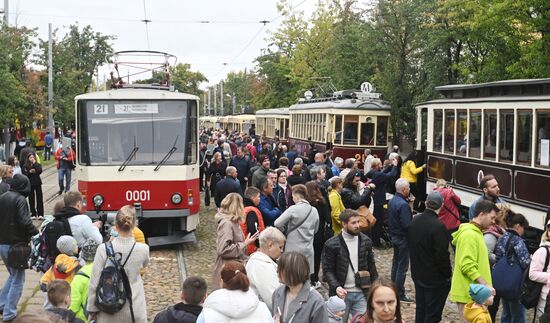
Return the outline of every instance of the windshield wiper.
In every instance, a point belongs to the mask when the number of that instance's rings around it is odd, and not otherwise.
[[[163,158],[156,166],[154,170],[154,171],[158,171],[163,164],[168,160],[177,149],[176,144],[179,137],[179,134],[175,139],[173,146]]]
[[[124,170],[129,163],[131,159],[135,157],[136,154],[139,149],[136,144],[136,138],[134,135],[134,147],[133,149],[128,156],[121,166],[119,167],[118,171],[120,172]]]

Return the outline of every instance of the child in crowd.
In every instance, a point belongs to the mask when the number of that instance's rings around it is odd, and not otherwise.
[[[50,269],[40,278],[41,289],[45,292],[47,289],[47,285],[55,279],[61,279],[70,283],[80,266],[76,256],[78,253],[78,249],[76,240],[72,236],[64,235],[58,238],[56,245],[60,253],[56,258],[54,263]]]
[[[339,323],[343,322],[343,317],[345,313],[346,305],[344,301],[345,300],[343,300],[337,296],[331,296],[326,303],[326,307],[329,320],[329,323]]]
[[[492,305],[494,297],[490,288],[484,285],[478,284],[470,284],[469,293],[473,301],[473,302],[467,304],[464,308],[464,316],[469,322],[482,323],[492,323],[490,315],[488,311],[488,306]]]
[[[68,309],[69,303],[70,305],[71,288],[68,282],[60,279],[56,279],[49,282],[47,294],[49,303],[53,306],[48,311],[57,315],[63,322],[72,323],[84,323],[84,321],[77,317],[72,311]]]
[[[258,231],[260,232],[264,230],[265,227],[262,215],[258,208],[257,208],[260,202],[260,189],[251,186],[246,189],[243,201],[245,206],[244,211],[246,217],[244,223],[243,221],[240,225],[245,237],[249,234],[252,236]],[[259,245],[259,241],[257,239],[256,242],[252,243],[247,246],[247,255],[251,255],[253,253],[258,249]]]
[[[143,231],[138,228],[137,217],[136,219],[136,225],[132,231],[132,234],[136,242],[146,244],[145,237]],[[134,217],[136,217],[136,211],[134,206],[132,205],[125,205],[119,209],[118,213],[126,214],[130,214]],[[118,232],[116,230],[114,226],[111,229],[110,234],[112,238],[116,237],[118,236]]]
[[[206,281],[202,278],[197,276],[191,276],[184,281],[181,293],[181,302],[175,305],[169,307],[158,313],[152,323],[162,323],[166,322],[177,323],[195,323],[202,309],[201,305],[204,301],[206,297],[207,287]]]
[[[94,260],[98,245],[94,240],[88,239],[82,247],[80,254],[81,264],[84,264],[77,273],[71,283],[71,300],[69,309],[75,313],[77,318],[81,319],[87,323],[87,311],[86,311],[88,292],[88,288]]]

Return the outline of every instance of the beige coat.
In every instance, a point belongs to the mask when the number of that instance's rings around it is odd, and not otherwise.
[[[246,248],[244,235],[240,227],[239,223],[229,220],[227,215],[217,213],[214,218],[218,224],[216,235],[217,233],[216,243],[217,255],[215,263],[212,286],[212,290],[216,290],[220,288],[221,270],[226,261],[234,260],[242,262],[246,259]]]

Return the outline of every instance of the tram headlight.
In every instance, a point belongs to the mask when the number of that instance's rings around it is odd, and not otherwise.
[[[182,201],[182,197],[179,193],[175,193],[173,194],[171,199],[173,204],[180,204]]]
[[[104,203],[104,199],[102,195],[98,194],[95,194],[93,198],[93,202],[95,207],[99,207]]]

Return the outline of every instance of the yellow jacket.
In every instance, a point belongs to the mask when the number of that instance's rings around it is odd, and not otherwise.
[[[489,313],[487,309],[480,306],[472,302],[465,305],[464,310],[464,317],[469,321],[467,322],[482,323],[492,323],[492,321]]]
[[[141,243],[146,244],[144,234],[136,225],[132,231],[132,234],[134,238],[137,243]]]
[[[331,208],[332,228],[335,236],[341,233],[342,227],[339,217],[340,213],[345,210],[340,194],[334,189],[332,189],[329,194],[329,200]]]
[[[417,168],[415,162],[411,160],[409,160],[402,165],[401,174],[400,178],[404,178],[410,183],[416,183],[417,181],[417,174],[421,173],[424,169],[424,167],[422,166]]]
[[[55,262],[41,278],[39,283],[46,285],[51,281],[57,279],[63,279],[69,283],[73,280],[74,276],[79,268],[79,261],[74,257],[69,256],[65,254],[61,254],[56,257]]]

